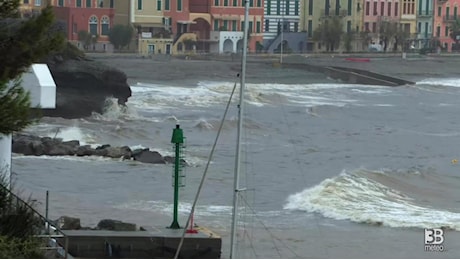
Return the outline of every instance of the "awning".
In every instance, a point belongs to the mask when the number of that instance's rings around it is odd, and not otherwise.
[[[215,19],[222,20],[241,20],[240,16],[238,15],[213,15],[214,20]]]
[[[196,22],[194,21],[178,20],[177,23],[182,24],[196,24]]]

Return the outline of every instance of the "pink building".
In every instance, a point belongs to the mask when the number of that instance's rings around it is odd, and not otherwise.
[[[460,4],[460,0],[435,0],[433,31],[433,36],[439,39],[441,43],[442,48],[450,52],[453,50],[460,50],[456,45],[455,41],[450,37],[450,27],[453,22],[458,18],[458,7]]]
[[[108,34],[113,24],[114,10],[103,6],[102,1],[98,0],[52,0],[51,3],[54,9],[56,19],[65,23],[68,40],[72,42],[78,42],[78,31],[84,31],[88,32],[92,35],[98,36],[97,40],[98,44],[92,47],[102,50],[107,50],[109,41],[108,40]]]
[[[397,0],[365,0],[363,8],[363,26],[362,30],[368,32],[372,33],[373,37],[377,37],[379,32],[379,25],[383,22],[399,22],[401,16],[400,11],[400,2]]]

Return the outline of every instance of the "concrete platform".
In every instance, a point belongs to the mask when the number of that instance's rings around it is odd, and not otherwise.
[[[74,258],[173,258],[183,233],[183,229],[175,229],[144,226],[140,228],[145,231],[120,231],[98,230],[67,230],[63,231],[68,238],[68,251]],[[187,233],[180,253],[178,258],[220,258],[222,241],[220,236],[209,230],[203,227],[195,227],[196,233]],[[63,245],[64,240],[61,241]]]

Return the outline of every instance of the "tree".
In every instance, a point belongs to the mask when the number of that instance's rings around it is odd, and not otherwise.
[[[348,32],[344,34],[343,39],[344,43],[344,47],[346,51],[347,52],[351,52],[353,48],[352,45],[353,41],[355,37],[355,33],[353,32]]]
[[[82,30],[78,32],[78,39],[83,45],[83,47],[86,51],[88,48],[88,47],[91,43],[92,39],[91,35],[88,31]]]
[[[342,37],[343,33],[343,24],[341,18],[337,16],[333,17],[329,17],[322,21],[324,22],[313,32],[313,39],[316,41],[320,41],[327,45],[326,46],[327,51],[333,51],[340,45],[340,41]]]
[[[455,41],[456,45],[458,45],[460,40],[460,20],[458,19],[456,19],[451,25],[449,28],[450,32],[450,37]]]
[[[380,27],[380,36],[381,40],[383,43],[383,48],[384,52],[386,52],[388,48],[390,40],[395,38],[398,34],[398,24],[395,22],[382,22],[379,27]],[[395,48],[394,51],[396,50]]]
[[[110,31],[108,35],[109,36],[109,40],[114,46],[117,50],[122,48],[128,45],[130,42],[132,38],[133,33],[133,29],[130,25],[126,25],[116,24]]]
[[[41,14],[27,19],[22,19],[18,18],[18,12],[19,0],[0,1],[0,56],[2,60],[0,68],[0,133],[7,134],[23,129],[28,125],[33,122],[28,93],[22,89],[20,85],[19,76],[29,68],[31,64],[40,60],[54,50],[58,50],[63,46],[64,40],[64,35],[56,31],[52,7],[49,6],[43,10]]]

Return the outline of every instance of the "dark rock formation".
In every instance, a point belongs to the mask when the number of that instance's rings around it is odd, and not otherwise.
[[[136,231],[136,224],[121,222],[123,221],[108,219],[104,219],[100,221],[97,226],[97,229],[105,230],[122,231]]]
[[[64,230],[77,230],[81,228],[80,221],[80,220],[81,219],[67,216],[61,216],[60,218],[55,221],[54,222],[58,225],[59,229]]]
[[[99,156],[129,160],[133,159],[144,163],[163,164],[170,163],[174,163],[175,158],[170,156],[163,157],[161,154],[155,151],[150,151],[148,148],[144,149],[137,149],[133,151],[127,146],[117,147],[113,147],[107,144],[94,148],[89,145],[80,145],[80,141],[76,140],[63,142],[60,138],[41,137],[29,135],[17,134],[13,136],[12,148],[12,152],[27,155],[32,155],[39,156],[43,155],[58,156]],[[181,165],[187,165],[185,160],[181,159]]]
[[[107,98],[112,97],[118,99],[118,103],[124,105],[131,95],[131,90],[127,82],[127,78],[125,73],[115,68],[108,67],[100,63],[87,59],[72,46],[69,45],[66,53],[53,54],[45,60],[51,72],[57,87],[56,94],[56,109],[43,110],[43,116],[54,116],[66,118],[78,118],[90,116],[94,112],[102,113]],[[68,49],[73,50],[73,54],[69,54]]]

